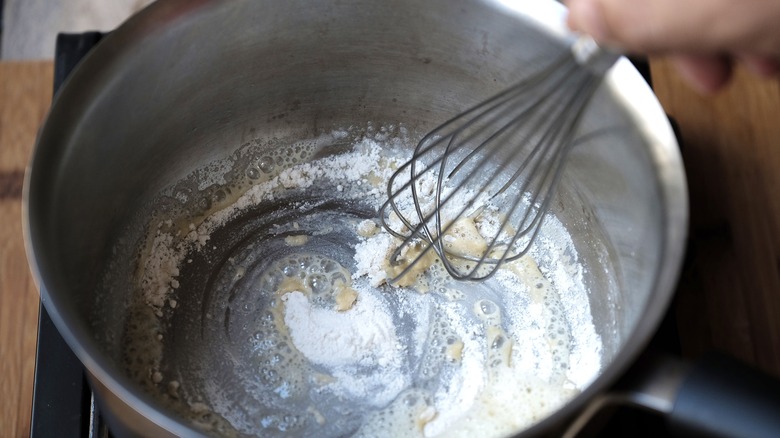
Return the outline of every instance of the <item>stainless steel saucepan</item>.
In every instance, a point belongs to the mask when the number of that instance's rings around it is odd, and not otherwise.
[[[249,142],[260,152],[350,126],[357,134],[368,126],[404,126],[413,137],[508,86],[540,66],[564,46],[563,7],[554,1],[530,0],[259,1],[159,0],[107,36],[84,60],[58,93],[38,139],[25,187],[25,228],[29,257],[45,305],[60,332],[88,370],[94,391],[118,434],[191,436],[202,432],[142,390],[125,368],[119,343],[132,312],[129,304],[136,261],[120,249],[142,239],[141,218],[154,198],[208,163],[228,157]],[[600,373],[593,383],[563,407],[522,433],[558,433],[564,423],[604,394],[637,360],[666,310],[680,269],[687,227],[687,190],[679,151],[664,113],[640,75],[624,59],[610,72],[581,125],[583,133],[604,129],[610,133],[577,147],[571,155],[554,212],[572,234],[584,265],[594,326],[603,343]],[[188,194],[206,199],[216,193],[195,185]],[[670,378],[672,390],[680,382]]]

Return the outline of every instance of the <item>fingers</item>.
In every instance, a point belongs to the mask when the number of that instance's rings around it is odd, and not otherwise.
[[[573,30],[588,34],[602,45],[628,53],[672,55],[673,62],[683,77],[700,92],[709,93],[722,88],[731,78],[734,62],[741,63],[754,73],[765,76],[780,76],[780,1],[776,0],[565,0],[569,7],[568,24]]]
[[[760,76],[767,77],[775,76],[780,74],[780,59],[772,57],[759,56],[755,55],[742,55],[738,57],[743,64],[753,73]]]
[[[727,84],[732,76],[734,59],[743,64],[747,69],[757,75],[764,77],[770,77],[780,75],[780,60],[775,58],[752,55],[738,55],[734,58],[716,55],[671,55],[670,59],[685,80],[697,90],[705,94],[715,92]]]
[[[695,89],[703,94],[710,94],[721,89],[728,83],[731,78],[732,72],[732,64],[729,59],[721,56],[676,55],[672,55],[670,59],[680,73],[681,77]]]
[[[631,52],[652,53],[675,51],[680,52],[753,51],[766,54],[772,53],[780,54],[780,32],[776,31],[780,18],[780,1],[770,0],[567,0],[570,11],[568,22],[572,29],[589,34],[602,44],[615,46]]]
[[[625,51],[646,53],[680,48],[674,46],[697,37],[690,30],[692,26],[682,26],[678,24],[680,9],[681,1],[665,0],[644,1],[640,0],[568,0],[569,9],[568,24],[573,29],[590,35],[601,44],[618,47]],[[699,23],[699,18],[695,16],[689,19]],[[695,2],[702,0],[689,0]]]

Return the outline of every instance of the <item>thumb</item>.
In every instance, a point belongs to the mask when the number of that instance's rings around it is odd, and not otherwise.
[[[618,47],[625,51],[646,53],[669,52],[713,52],[737,50],[745,46],[750,47],[766,34],[765,30],[774,29],[780,17],[780,2],[772,1],[690,0],[568,0],[569,11],[568,24],[574,30],[588,34],[604,45]]]

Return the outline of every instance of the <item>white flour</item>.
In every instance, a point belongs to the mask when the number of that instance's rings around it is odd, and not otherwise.
[[[479,292],[467,283],[452,283],[441,266],[435,264],[426,272],[425,286],[416,290],[388,287],[387,259],[397,241],[372,221],[357,222],[352,231],[358,240],[351,280],[358,296],[351,308],[340,311],[316,301],[309,291],[291,289],[281,295],[283,325],[295,350],[322,377],[311,394],[331,394],[369,409],[359,435],[387,435],[448,436],[480,432],[489,435],[500,435],[522,429],[545,417],[590,383],[600,371],[601,341],[594,328],[580,264],[571,238],[561,223],[551,217],[528,257],[500,270],[490,284],[490,292]],[[150,233],[148,253],[142,261],[140,281],[143,300],[159,314],[163,305],[180,308],[184,297],[178,296],[178,278],[189,257],[210,244],[210,235],[245,210],[262,202],[283,198],[285,191],[332,186],[334,198],[361,200],[378,208],[384,202],[387,180],[402,161],[388,156],[382,151],[400,142],[384,134],[358,141],[351,152],[300,164],[290,164],[254,185],[229,205],[191,224],[184,235],[176,235],[170,223],[163,222]],[[323,426],[339,420],[322,413],[330,407],[311,405],[304,417]],[[489,214],[476,226],[485,231],[498,226]],[[403,214],[413,215],[413,206],[407,198],[398,200]],[[305,252],[306,239],[288,239],[297,248]],[[432,190],[430,177],[420,182],[421,190]],[[458,212],[464,201],[452,203],[451,211]],[[297,388],[292,383],[283,393],[292,395]],[[387,218],[396,227],[401,226],[397,217]],[[307,230],[315,235],[323,230]]]
[[[395,328],[391,318],[381,304],[369,294],[363,294],[352,308],[342,312],[337,310],[314,307],[302,292],[293,291],[282,297],[285,304],[285,323],[289,329],[295,346],[313,363],[334,367],[342,365],[367,365],[375,363],[381,367],[398,366],[402,347],[395,335]]]
[[[377,204],[381,203],[385,195],[383,184],[369,184],[365,179],[370,176],[379,181],[386,181],[392,173],[392,168],[401,163],[397,158],[383,157],[381,144],[367,137],[356,144],[353,151],[329,157],[314,163],[303,163],[284,169],[269,180],[256,184],[229,206],[208,216],[199,225],[189,224],[189,231],[183,239],[177,239],[170,233],[159,230],[165,225],[170,226],[170,221],[157,223],[157,229],[151,239],[152,247],[143,263],[141,282],[144,297],[147,304],[161,308],[169,298],[170,293],[174,290],[181,266],[190,251],[204,247],[209,240],[212,232],[246,209],[261,202],[273,200],[284,190],[297,190],[309,188],[315,183],[325,181],[359,186],[360,190],[340,191],[339,196],[346,198],[372,199]],[[338,137],[343,134],[337,131],[333,136]],[[281,161],[277,156],[276,161]]]
[[[393,322],[383,303],[368,293],[362,293],[353,307],[343,312],[314,306],[302,292],[294,291],[281,297],[285,303],[284,321],[288,328],[295,347],[312,363],[325,366],[338,381],[337,391],[357,399],[366,399],[374,405],[383,406],[390,402],[408,383],[409,378],[400,371],[404,346],[399,343]],[[354,371],[354,367],[374,367],[369,378]]]

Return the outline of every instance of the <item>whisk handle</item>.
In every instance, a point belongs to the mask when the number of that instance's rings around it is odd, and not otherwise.
[[[582,35],[576,40],[571,49],[575,59],[579,64],[589,69],[595,74],[602,77],[617,61],[621,55],[598,45],[590,36]]]

